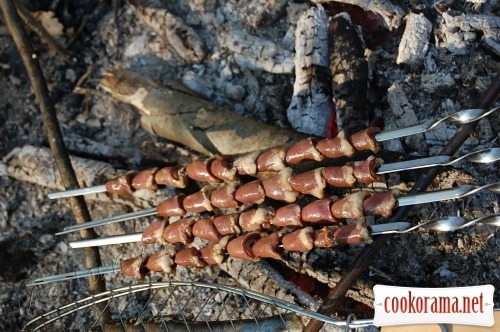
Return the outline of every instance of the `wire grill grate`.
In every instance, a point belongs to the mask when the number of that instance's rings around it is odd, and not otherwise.
[[[95,312],[104,304],[112,313],[114,326],[119,331],[126,331],[133,317],[135,331],[146,331],[150,329],[149,322],[154,322],[158,331],[169,331],[183,329],[187,331],[193,330],[193,326],[202,331],[215,331],[222,327],[224,331],[240,331],[243,319],[247,327],[268,331],[268,323],[271,319],[276,326],[286,326],[283,330],[295,331],[295,325],[289,321],[292,313],[297,315],[305,324],[311,317],[329,324],[342,326],[346,323],[287,302],[266,295],[232,286],[195,282],[172,282],[144,283],[120,288],[87,297],[41,315],[27,323],[26,330],[31,331],[105,331],[106,324],[101,322],[100,314]],[[360,320],[350,323],[350,327],[371,325],[371,320]]]

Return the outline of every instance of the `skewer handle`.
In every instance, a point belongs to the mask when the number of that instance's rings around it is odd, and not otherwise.
[[[49,193],[48,196],[51,199],[56,199],[70,197],[84,195],[96,193],[106,192],[106,186],[104,185],[98,185],[100,186],[95,186],[84,188],[73,189],[59,192]]]
[[[76,278],[87,277],[87,276],[104,274],[120,272],[120,264],[115,264],[113,265],[83,270],[70,272],[67,273],[44,277],[36,279],[31,283],[26,286],[32,286],[44,284],[54,282],[69,280]]]
[[[377,172],[380,175],[395,172],[425,168],[431,167],[433,166],[446,164],[453,160],[453,157],[447,156],[436,156],[434,157],[424,158],[386,164],[380,166]]]
[[[84,229],[87,229],[102,225],[114,223],[128,220],[136,218],[150,216],[159,214],[155,208],[152,208],[143,210],[129,213],[115,216],[81,224],[70,226],[65,227],[63,231],[57,233],[54,235],[60,235],[69,233]]]
[[[81,248],[110,245],[126,243],[141,242],[142,238],[142,233],[133,233],[135,234],[130,234],[113,236],[93,239],[83,240],[71,242],[69,244],[71,248]]]
[[[375,141],[380,142],[385,141],[397,138],[409,136],[427,131],[432,122],[427,122],[416,125],[398,129],[390,131],[381,132],[375,135]]]
[[[398,205],[401,206],[416,205],[428,203],[441,201],[445,200],[456,199],[466,196],[479,187],[472,185],[464,185],[454,188],[427,192],[415,194],[411,194],[403,196],[398,197]]]

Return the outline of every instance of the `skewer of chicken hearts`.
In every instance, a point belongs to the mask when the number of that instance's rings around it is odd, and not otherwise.
[[[332,247],[338,243],[357,243],[366,241],[370,238],[365,228],[352,224],[344,227],[328,226],[318,230],[313,230],[311,226],[290,232],[283,230],[277,231],[265,236],[258,232],[251,232],[238,237],[226,236],[211,241],[202,248],[189,247],[182,249],[168,243],[164,249],[150,256],[144,254],[120,261],[120,270],[124,275],[134,277],[142,281],[149,271],[166,273],[170,274],[175,273],[176,266],[182,266],[192,268],[202,268],[208,265],[215,265],[222,264],[229,257],[240,259],[256,261],[262,258],[282,259],[284,251],[308,251],[315,247]],[[114,271],[112,268],[107,271]]]
[[[368,128],[351,136],[350,142],[342,131],[334,138],[317,139],[312,137],[299,141],[287,148],[274,148],[264,151],[257,151],[242,156],[231,161],[220,156],[203,160],[196,160],[186,165],[150,169],[139,172],[130,172],[108,181],[105,185],[71,190],[49,194],[49,198],[60,198],[100,192],[108,192],[109,194],[124,195],[132,194],[135,190],[146,189],[155,192],[160,184],[176,188],[186,188],[189,179],[204,182],[212,182],[217,183],[235,181],[239,175],[255,176],[260,172],[279,171],[290,165],[294,165],[306,160],[321,161],[326,158],[352,157],[356,151],[367,151],[378,152],[378,146],[373,136],[381,130],[377,128]]]
[[[269,207],[254,208],[243,212],[218,215],[207,218],[192,216],[182,218],[169,224],[166,219],[161,218],[152,223],[144,232],[132,234],[122,235],[70,242],[71,248],[79,248],[93,246],[101,246],[121,243],[140,242],[147,244],[181,243],[188,244],[196,237],[207,240],[216,240],[228,235],[236,236],[246,232],[266,231],[272,228],[295,227],[303,227],[305,222],[314,225],[328,223],[337,223],[340,219],[349,218],[355,220],[363,218],[366,214],[384,216],[390,215],[397,204],[395,194],[391,191],[372,193],[362,191],[352,194],[340,199],[334,197],[314,201],[302,207],[297,204],[289,204],[276,209]]]
[[[176,272],[176,266],[182,266],[192,268],[202,268],[208,265],[215,265],[222,264],[229,257],[254,261],[263,258],[281,259],[285,250],[292,251],[309,251],[313,246],[320,247],[332,247],[337,241],[343,243],[355,243],[344,234],[353,233],[352,229],[342,232],[338,232],[337,227],[329,226],[316,231],[309,227],[288,233],[284,229],[272,233],[268,235],[257,232],[251,232],[238,237],[227,235],[212,240],[202,248],[189,247],[182,249],[177,244],[165,243],[164,249],[150,256],[144,254],[120,261],[120,264],[82,271],[78,271],[36,279],[31,285],[67,280],[92,275],[120,272],[124,275],[134,277],[142,281],[149,271],[171,274]],[[354,233],[364,233],[359,230]]]

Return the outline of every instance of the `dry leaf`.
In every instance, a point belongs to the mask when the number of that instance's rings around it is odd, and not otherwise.
[[[64,27],[59,21],[53,12],[49,11],[38,11],[34,13],[33,14],[33,15],[36,19],[40,21],[44,28],[56,39],[62,35]]]

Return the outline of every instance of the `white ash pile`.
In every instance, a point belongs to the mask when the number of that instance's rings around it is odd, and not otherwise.
[[[181,81],[190,92],[247,117],[282,128],[323,136],[335,134],[339,128],[351,132],[375,124],[389,130],[447,116],[460,110],[474,107],[499,70],[499,19],[496,1],[477,1],[428,3],[375,1],[316,1],[314,6],[298,1],[172,1],[159,5],[154,2],[139,1],[116,8],[101,6],[86,9],[89,22],[73,47],[96,68],[94,76],[98,78],[107,70],[123,68],[164,83],[171,80]],[[26,284],[37,277],[83,269],[83,253],[68,248],[67,243],[79,236],[57,237],[53,234],[72,223],[67,202],[47,200],[47,193],[58,186],[50,155],[40,148],[46,144],[37,112],[20,101],[32,101],[30,89],[13,83],[24,69],[16,62],[9,37],[0,34],[9,66],[1,56],[0,88],[8,92],[0,101],[0,134],[7,139],[0,144],[1,167],[0,220],[1,244],[10,248],[7,267],[0,272],[0,311],[7,314],[0,326],[3,330],[19,329],[30,318],[86,295],[85,281],[78,285],[65,283],[28,288]],[[69,68],[49,53],[41,51],[39,58],[49,74],[68,146],[72,154],[85,158],[74,161],[83,186],[97,185],[117,174],[117,169],[138,169],[160,161],[172,164],[186,163],[201,154],[152,135],[141,128],[139,115],[135,109],[110,97],[96,95],[77,100],[71,91],[75,83],[64,77],[68,68],[83,76],[88,66]],[[500,233],[492,227],[477,227],[443,235],[423,230],[416,233],[394,237],[362,281],[358,280],[348,296],[369,305],[373,298],[371,287],[376,283],[430,287],[498,283],[499,262],[494,255],[500,244]],[[197,271],[183,269],[173,278],[235,283],[295,301],[302,293],[261,265],[233,260],[225,265]],[[306,254],[290,254],[285,263],[296,272],[306,274],[330,287],[336,284],[363,245],[334,249],[316,249]],[[415,211],[411,221],[460,213],[470,219],[500,211],[497,195],[482,193],[453,204],[448,202],[425,205]],[[456,130],[456,125],[448,123],[426,133],[384,143],[385,149],[418,156],[436,155]],[[161,191],[164,196],[136,195],[129,199],[112,200],[105,194],[90,196],[88,201],[94,219],[154,206],[163,197],[172,196],[172,191]],[[439,176],[431,189],[447,188],[466,183],[486,184],[500,180],[496,166],[463,163]],[[496,115],[481,119],[476,135],[467,141],[459,154],[499,145],[500,120]],[[149,224],[150,220],[136,220],[96,230],[103,236],[143,231]],[[143,252],[141,247],[129,244],[100,250],[106,265],[122,257]],[[60,1],[55,13],[66,25],[73,18],[81,21],[80,13],[65,1]],[[105,279],[110,287],[133,284],[133,280],[109,274]],[[389,181],[405,191],[413,183],[394,174]],[[88,89],[96,89],[95,80],[82,84]],[[162,280],[162,275],[155,275],[152,280]]]

